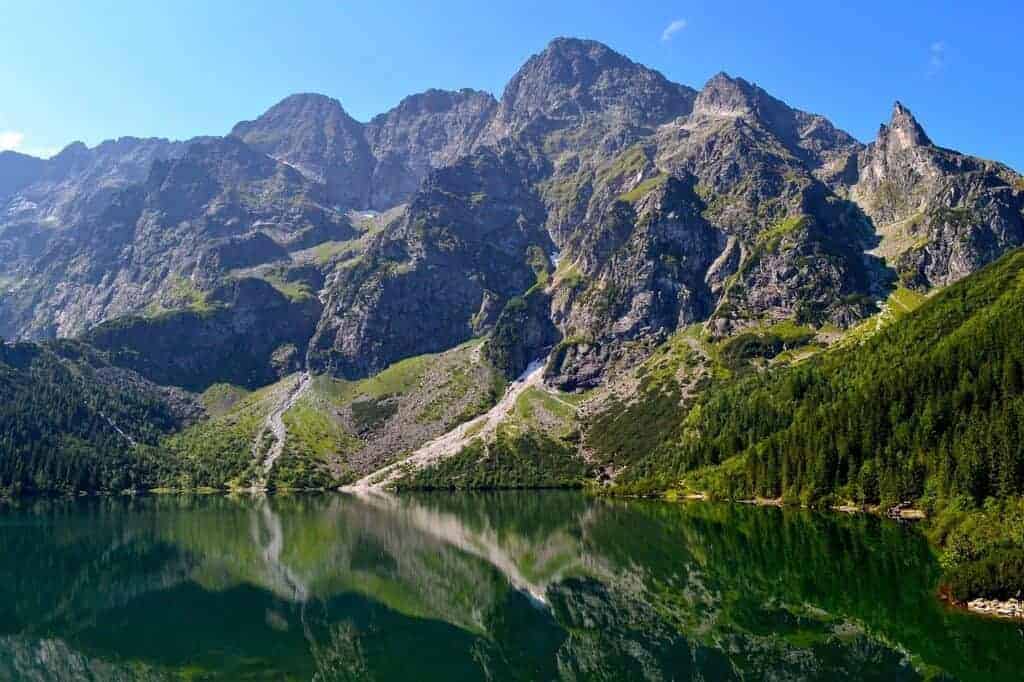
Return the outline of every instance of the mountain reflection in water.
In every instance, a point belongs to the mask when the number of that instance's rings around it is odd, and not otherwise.
[[[947,608],[933,597],[938,568],[919,533],[882,520],[704,503],[681,504],[595,499],[573,493],[504,492],[390,496],[379,493],[258,498],[146,496],[141,498],[31,501],[0,508],[0,680],[293,679],[297,680],[794,679],[1017,679],[1024,663],[1024,640],[1014,623],[981,619]]]

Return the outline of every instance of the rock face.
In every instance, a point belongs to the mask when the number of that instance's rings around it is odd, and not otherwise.
[[[78,218],[95,214],[104,208],[112,195],[131,184],[144,181],[154,161],[178,157],[183,154],[187,144],[156,138],[144,139],[125,137],[88,148],[80,142],[73,143],[47,161],[36,160],[33,171],[20,186],[9,185],[6,193],[0,186],[0,214],[4,223],[30,224],[57,229],[66,228]]]
[[[530,58],[508,84],[494,117],[482,141],[490,144],[505,138],[549,137],[558,130],[577,127],[586,121],[588,131],[575,130],[593,137],[607,132],[631,136],[687,113],[693,104],[694,90],[672,83],[659,73],[635,63],[598,42],[558,37],[541,53]],[[558,147],[585,152],[577,138],[560,139]]]
[[[466,89],[455,92],[432,90],[405,98],[396,108],[374,118],[366,127],[366,136],[375,160],[368,207],[380,210],[402,203],[412,196],[430,171],[453,163],[470,152],[497,104],[493,96],[487,93]]]
[[[256,120],[239,123],[230,133],[254,148],[292,166],[311,179],[326,185],[327,196],[332,203],[346,208],[383,210],[408,200],[431,169],[450,164],[469,151],[496,104],[491,95],[471,90],[454,92],[430,90],[405,99],[396,107],[364,125],[351,118],[337,100],[314,94],[292,95],[273,107]]]
[[[206,344],[220,332],[234,344],[260,319],[253,299],[238,308],[214,295],[253,277],[270,285],[260,289],[267,309],[305,332],[275,332],[250,347],[258,381],[301,363],[304,350],[311,369],[350,378],[365,376],[409,355],[444,350],[471,337],[494,332],[486,352],[510,374],[543,349],[559,347],[547,377],[566,387],[598,383],[608,362],[632,347],[648,347],[685,325],[701,323],[715,337],[779,322],[847,326],[872,312],[898,281],[919,289],[949,284],[1024,241],[1024,180],[1007,167],[937,147],[907,109],[899,104],[873,144],[863,145],[821,116],[794,109],[743,79],[718,73],[697,92],[592,41],[559,38],[524,64],[497,101],[485,92],[428,90],[365,123],[356,122],[335,99],[311,94],[291,96],[226,136],[183,143],[126,138],[89,149],[76,143],[48,162],[0,154],[0,335],[30,337],[76,334],[118,316],[185,310],[192,328],[150,326]],[[191,381],[204,371],[171,361],[162,350],[146,366],[180,370]],[[199,314],[213,307],[215,322]]]
[[[308,177],[325,185],[328,199],[338,205],[361,208],[366,205],[374,161],[361,124],[350,117],[337,100],[314,94],[297,94],[289,97],[274,106],[256,120],[238,123],[231,132],[231,136],[240,139],[253,148],[289,165]]]
[[[44,160],[11,151],[2,151],[0,155],[0,201],[40,178],[46,168],[46,164]]]
[[[301,357],[321,312],[321,304],[314,298],[293,302],[262,280],[247,278],[218,287],[210,294],[208,308],[201,310],[177,310],[150,318],[124,317],[97,326],[84,336],[85,341],[107,353],[114,364],[130,369],[159,384],[179,386],[200,392],[215,383],[229,383],[250,388],[263,386],[299,369]]]
[[[542,358],[560,339],[559,331],[550,318],[551,302],[550,295],[536,284],[525,296],[510,299],[497,319],[494,329],[483,351],[490,364],[503,373],[506,379],[513,380],[522,375],[532,361]]]
[[[948,285],[994,260],[1008,249],[1024,244],[1024,187],[1019,176],[1004,165],[968,156],[934,145],[909,110],[897,101],[889,125],[882,125],[875,141],[858,155],[859,176],[851,193],[871,218],[882,238],[879,252],[890,258],[904,283],[919,289]]]
[[[5,293],[1,305],[5,314],[3,330],[33,336],[74,335],[105,319],[152,309],[186,307],[197,304],[224,274],[223,266],[282,256],[288,246],[310,232],[342,239],[354,233],[345,216],[327,206],[323,188],[288,166],[259,153],[234,138],[215,138],[192,144],[181,158],[154,162],[145,183],[128,186],[111,197],[103,210],[95,215],[84,213],[73,226],[55,232],[41,247],[38,257],[14,273],[22,282]],[[234,246],[230,255],[223,254],[224,245]]]
[[[488,328],[506,300],[530,287],[537,278],[529,259],[544,258],[553,249],[543,226],[544,209],[530,182],[540,172],[533,159],[520,149],[510,148],[498,151],[485,149],[431,174],[403,217],[386,228],[358,262],[342,267],[328,293],[326,308],[310,347],[310,367],[348,378],[378,371],[400,358],[449,348]]]

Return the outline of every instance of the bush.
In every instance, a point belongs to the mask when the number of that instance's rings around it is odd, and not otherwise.
[[[948,574],[946,581],[950,593],[956,601],[964,602],[980,597],[1000,599],[1007,599],[1020,596],[1024,591],[1024,549],[1014,548],[998,549],[980,560],[962,564]]]

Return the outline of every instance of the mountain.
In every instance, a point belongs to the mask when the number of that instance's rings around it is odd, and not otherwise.
[[[455,92],[433,89],[404,99],[393,109],[372,119],[366,126],[366,136],[375,160],[368,205],[376,210],[386,209],[408,200],[432,170],[450,165],[465,155],[472,149],[492,115],[496,105],[494,97],[487,93],[466,89]]]
[[[876,140],[858,155],[858,181],[851,188],[851,194],[871,218],[881,239],[877,252],[891,259],[902,280],[910,286],[921,290],[950,284],[996,258],[1007,249],[1024,244],[1024,220],[1020,211],[1024,203],[1024,186],[1019,175],[1004,165],[964,155],[935,145],[907,108],[896,102],[890,123],[881,127]]]
[[[985,268],[1024,243],[1024,179],[1007,167],[937,146],[902,103],[872,143],[862,144],[820,115],[800,111],[740,77],[719,73],[698,89],[678,84],[595,41],[559,38],[524,63],[497,100],[485,92],[429,90],[366,122],[355,121],[336,99],[316,94],[294,94],[224,136],[178,142],[124,138],[91,148],[75,143],[48,161],[6,153],[0,160],[0,335],[42,342],[40,354],[73,336],[100,363],[154,384],[192,391],[208,412],[196,422],[171,422],[144,443],[169,454],[140,478],[178,487],[324,487],[349,482],[399,481],[396,460],[448,463],[412,479],[438,486],[453,477],[484,484],[563,485],[598,476],[611,484],[657,487],[698,468],[765,456],[754,414],[774,404],[756,381],[789,381],[813,355],[815,368],[850,362],[865,383],[875,353],[905,360],[968,332],[956,329],[860,344],[878,330],[911,328],[910,309],[953,309],[951,293],[994,287]],[[699,405],[733,400],[739,429],[708,445]],[[813,498],[843,491],[849,478],[822,485],[801,478],[782,488],[760,480],[743,491]],[[923,495],[918,474],[893,464],[910,450],[927,459],[934,443],[914,440],[876,463],[903,472],[894,492]],[[952,425],[975,406],[957,403],[947,415]],[[1002,353],[1013,334],[985,340]],[[74,437],[107,445],[99,430]],[[746,391],[762,401],[742,413]],[[784,431],[784,414],[765,427]],[[994,383],[976,389],[991,400]],[[836,396],[814,394],[822,406]]]
[[[306,176],[325,185],[326,194],[334,204],[361,208],[366,204],[373,167],[373,159],[361,125],[347,114],[338,101],[321,95],[301,94],[287,97],[254,121],[238,123],[231,132],[231,136],[240,139],[252,148],[287,164]]]
[[[543,139],[551,145],[547,149],[559,148],[563,151],[587,152],[578,137],[568,139],[560,131],[572,128],[577,136],[583,131],[594,142],[604,136],[606,145],[621,145],[629,139],[688,112],[692,106],[695,92],[688,87],[672,83],[659,73],[635,63],[598,42],[558,37],[541,53],[530,58],[506,86],[499,105],[483,139],[486,144],[509,138]],[[585,121],[589,130],[578,130]]]
[[[454,92],[430,90],[407,98],[394,108],[364,125],[352,119],[337,100],[315,94],[292,95],[274,106],[258,119],[237,124],[230,133],[255,149],[292,166],[315,181],[325,184],[328,198],[336,205],[356,209],[385,209],[403,202],[413,193],[429,171],[448,164],[468,152],[495,105],[493,98],[485,93],[469,90]]]
[[[328,207],[323,188],[290,167],[261,154],[234,138],[214,138],[190,144],[179,158],[153,161],[144,182],[127,186],[112,194],[101,211],[81,213],[72,226],[50,229],[35,258],[27,263],[14,263],[8,274],[11,283],[3,298],[4,318],[0,331],[30,336],[73,335],[114,316],[198,306],[228,272],[268,262],[288,260],[288,251],[355,234],[344,214]],[[3,235],[17,230],[9,225]]]

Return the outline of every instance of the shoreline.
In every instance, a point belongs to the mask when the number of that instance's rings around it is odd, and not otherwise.
[[[722,502],[742,504],[761,507],[794,508],[812,511],[828,511],[850,515],[859,514],[867,514],[900,522],[917,522],[927,519],[927,515],[923,510],[912,507],[907,503],[901,503],[885,510],[877,505],[840,504],[816,509],[803,505],[786,505],[781,498],[755,498],[740,500],[722,500]],[[1024,620],[1024,598],[1014,598],[1003,600],[980,597],[962,603],[954,599],[940,583],[936,597],[953,608],[975,616],[994,618],[1002,620]],[[669,490],[657,496],[667,502],[689,502],[712,501],[706,493],[700,492],[683,493]]]

